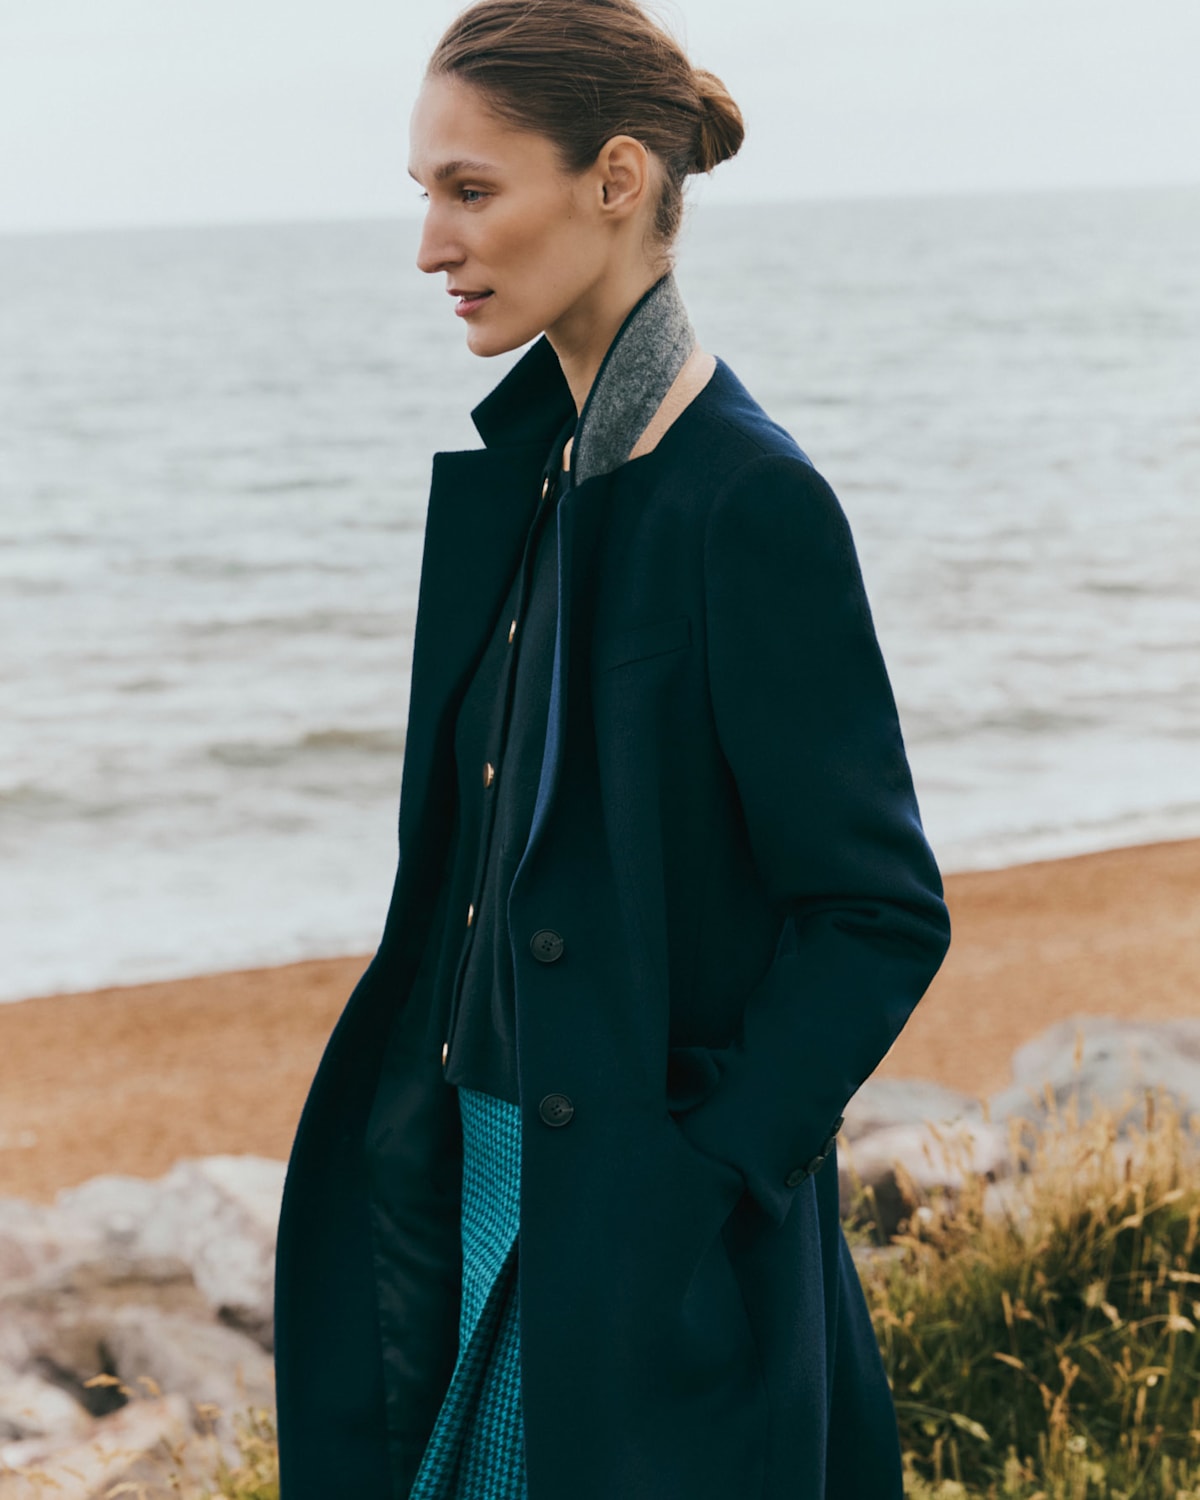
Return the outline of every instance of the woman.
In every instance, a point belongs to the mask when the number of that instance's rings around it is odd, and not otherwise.
[[[538,340],[473,415],[485,448],[436,457],[426,528],[400,807],[399,865],[384,934],[327,1047],[294,1141],[278,1237],[276,1347],[283,1500],[476,1497],[480,1500],[887,1500],[902,1493],[894,1412],[866,1307],[839,1225],[834,1141],[844,1103],[883,1056],[937,969],[949,939],[938,871],[922,833],[895,710],[845,520],[827,484],[724,364],[699,351],[670,270],[684,178],[734,154],[742,139],[741,115],[717,79],[697,70],[632,0],[481,0],[455,21],[435,52],[413,115],[411,171],[429,198],[417,264],[446,281],[474,352],[486,357]]]

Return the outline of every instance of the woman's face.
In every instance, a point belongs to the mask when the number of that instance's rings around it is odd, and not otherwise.
[[[618,251],[613,226],[604,212],[605,191],[598,173],[567,174],[548,137],[511,126],[492,113],[477,88],[450,76],[426,80],[412,114],[410,173],[424,189],[428,207],[416,260],[421,271],[445,274],[447,291],[456,296],[454,309],[466,322],[468,347],[477,355],[492,356],[513,350],[544,332],[570,334],[572,323],[584,322]]]

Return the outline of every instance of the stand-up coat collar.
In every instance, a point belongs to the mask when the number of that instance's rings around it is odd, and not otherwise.
[[[694,348],[695,336],[673,275],[669,272],[649,289],[630,312],[608,348],[577,423],[572,449],[571,474],[575,485],[613,470],[626,460]],[[471,414],[477,430],[488,448],[530,445],[550,445],[572,413],[573,399],[558,358],[547,338],[543,335]]]

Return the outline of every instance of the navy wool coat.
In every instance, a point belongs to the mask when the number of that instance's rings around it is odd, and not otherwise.
[[[833,492],[721,360],[712,379],[652,451],[569,489],[560,503],[561,646],[551,711],[557,735],[549,792],[510,891],[522,1129],[519,1301],[529,1500],[892,1500],[902,1494],[895,1415],[863,1295],[840,1228],[833,1135],[847,1099],[880,1061],[937,970],[950,938],[939,873],[923,834],[895,708],[846,521]],[[501,604],[539,494],[542,466],[572,403],[557,358],[542,338],[473,414],[485,448],[437,455],[426,523],[399,815],[399,861],[384,933],[327,1046],[295,1136],[278,1232],[276,1367],[283,1500],[405,1500],[454,1363],[459,1303],[461,1139],[455,1092],[442,1079],[440,1018],[406,1002],[427,978],[448,920],[444,896],[455,833],[454,714]]]

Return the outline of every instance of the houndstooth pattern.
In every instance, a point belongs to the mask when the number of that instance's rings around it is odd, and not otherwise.
[[[463,1138],[462,1244],[464,1250],[458,1360],[410,1494],[410,1500],[527,1500],[521,1396],[517,1279],[520,1167],[520,1115],[518,1106],[480,1092],[458,1089]]]

